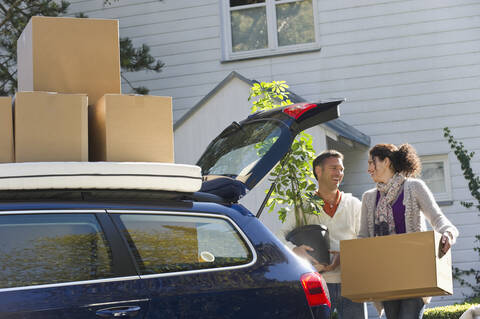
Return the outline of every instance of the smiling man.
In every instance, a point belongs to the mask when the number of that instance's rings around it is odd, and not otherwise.
[[[317,190],[309,196],[308,200],[312,201],[318,209],[319,215],[308,214],[309,224],[321,224],[327,227],[329,233],[331,253],[331,264],[327,265],[321,264],[307,253],[314,249],[306,245],[294,247],[293,251],[298,255],[309,260],[325,278],[329,289],[332,307],[332,313],[335,308],[340,319],[347,319],[354,318],[356,319],[367,318],[367,312],[365,303],[355,303],[348,299],[341,296],[341,283],[339,249],[339,244],[340,240],[354,239],[358,237],[360,225],[361,206],[361,202],[350,194],[339,191],[339,186],[344,176],[343,156],[340,152],[333,150],[328,150],[321,153],[313,162],[313,172],[318,184]]]

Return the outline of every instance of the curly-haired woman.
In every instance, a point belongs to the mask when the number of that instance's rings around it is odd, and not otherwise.
[[[362,213],[359,237],[370,237],[423,231],[427,230],[425,221],[426,217],[434,230],[441,234],[442,251],[447,252],[454,243],[458,235],[458,230],[445,216],[441,211],[435,200],[431,191],[422,180],[415,178],[421,172],[421,163],[414,148],[408,144],[404,144],[397,148],[394,144],[377,144],[369,151],[368,172],[376,184],[376,188],[366,191],[362,198]],[[431,298],[413,298],[389,301],[383,301],[383,308],[388,319],[422,318],[425,304]]]

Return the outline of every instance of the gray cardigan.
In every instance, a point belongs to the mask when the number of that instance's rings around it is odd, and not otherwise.
[[[458,235],[458,230],[444,215],[437,204],[432,193],[423,181],[419,179],[407,178],[404,184],[404,198],[403,203],[405,207],[405,224],[407,233],[423,231],[427,230],[425,219],[426,217],[434,230],[443,235],[447,230],[451,235],[451,244],[454,244]],[[377,189],[375,188],[364,192],[362,199],[362,213],[359,238],[374,237],[374,216],[376,204],[377,193]]]

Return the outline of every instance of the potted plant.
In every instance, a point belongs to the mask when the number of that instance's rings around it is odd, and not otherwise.
[[[302,132],[295,138],[290,151],[278,165],[270,172],[270,177],[273,183],[270,196],[266,204],[270,213],[276,209],[280,220],[284,222],[288,214],[294,214],[295,220],[295,227],[286,234],[286,240],[298,246],[304,244],[315,249],[310,253],[318,262],[326,264],[330,264],[328,230],[322,225],[308,223],[308,214],[321,214],[318,204],[323,205],[323,200],[317,201],[312,200],[312,195],[316,189],[311,164],[315,156],[315,151],[312,145],[312,135]],[[254,83],[251,89],[249,100],[253,102],[252,113],[292,104],[288,98],[289,92],[287,91],[288,85],[283,81]]]

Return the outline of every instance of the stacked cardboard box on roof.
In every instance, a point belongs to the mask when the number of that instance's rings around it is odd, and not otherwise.
[[[48,92],[18,92],[15,97],[15,156],[16,162],[42,161],[88,161],[88,107],[86,94],[60,94]]]
[[[31,18],[17,42],[18,70],[18,91],[46,91],[64,93],[82,93],[88,95],[89,104],[93,104],[106,93],[121,93],[119,44],[118,25],[118,20],[72,18],[58,17],[44,17],[36,16]]]
[[[95,161],[118,161],[173,162],[173,137],[172,112],[171,108],[172,102],[171,97],[146,96],[107,94],[100,99],[95,105],[90,107],[90,138],[91,159]]]
[[[17,42],[18,70],[18,92],[14,100],[15,141],[15,162],[36,161],[85,161],[89,160],[173,162],[173,131],[171,98],[162,97],[121,95],[120,64],[118,28],[118,20],[51,17],[32,17]],[[92,112],[89,124],[88,104]],[[88,125],[92,134],[88,135]]]

